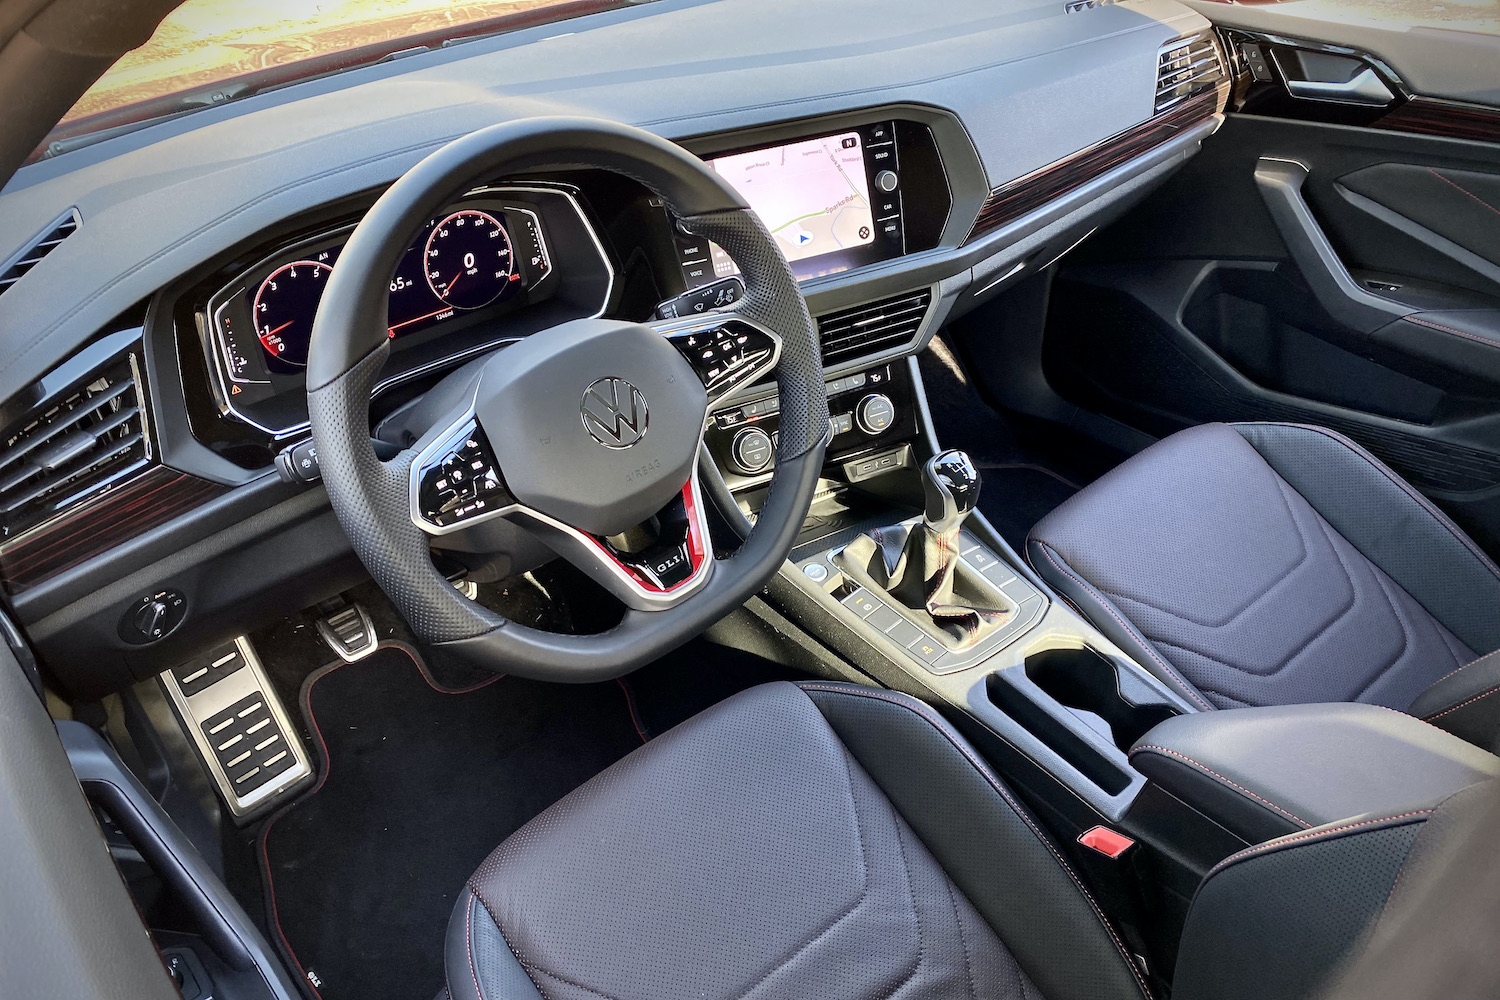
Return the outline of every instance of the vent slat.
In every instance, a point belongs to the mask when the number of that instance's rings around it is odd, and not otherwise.
[[[137,387],[132,355],[127,355],[90,374],[79,386],[44,402],[6,431],[0,455],[0,510],[5,536],[12,536],[94,496],[149,457],[142,400]]]
[[[7,443],[5,454],[0,457],[0,470],[43,447],[56,438],[62,436],[124,395],[134,390],[133,379],[123,379],[112,384],[105,391],[81,399],[75,395],[44,415],[43,420],[61,415],[61,419],[53,419],[45,425],[36,420],[23,427],[19,433]],[[131,412],[137,412],[134,403],[129,403]]]
[[[0,276],[0,295],[4,293],[80,227],[81,220],[75,209],[70,211],[57,220],[43,232],[12,255]]]
[[[1218,48],[1211,36],[1206,33],[1175,40],[1160,51],[1154,109],[1155,113],[1160,113],[1191,97],[1220,85],[1225,78],[1223,65]]]
[[[825,364],[835,364],[863,354],[870,354],[904,344],[914,339],[926,314],[931,301],[930,291],[924,290],[822,315],[817,321]]]

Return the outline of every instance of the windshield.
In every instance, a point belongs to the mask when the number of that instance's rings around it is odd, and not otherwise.
[[[124,55],[84,94],[48,137],[49,142],[233,99],[267,87],[370,62],[417,47],[436,46],[447,40],[511,30],[625,6],[640,0],[188,0],[165,18],[147,44]]]

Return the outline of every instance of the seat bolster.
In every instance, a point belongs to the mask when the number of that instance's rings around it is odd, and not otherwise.
[[[1500,754],[1500,651],[1480,658],[1438,680],[1424,691],[1409,708],[1409,713],[1489,751]]]
[[[1109,600],[1070,566],[1060,552],[1046,542],[1035,530],[1027,540],[1026,555],[1029,563],[1054,591],[1065,599],[1114,644],[1191,704],[1205,711],[1214,709],[1202,693],[1176,670]]]
[[[1455,636],[1478,654],[1500,649],[1500,570],[1484,551],[1429,500],[1356,442],[1334,431],[1318,426],[1267,422],[1231,425],[1290,486],[1354,547],[1404,589]]]
[[[495,920],[472,890],[466,887],[459,895],[448,924],[445,947],[445,967],[447,975],[447,996],[452,1000],[542,1000],[542,995],[511,950]]]
[[[1195,894],[1183,932],[1173,987],[1173,1000],[1261,1000],[1266,997],[1310,998],[1355,950],[1376,923],[1432,808],[1398,814],[1367,816],[1290,835],[1231,855],[1210,871]]]
[[[1049,1000],[1149,996],[1149,990],[1117,934],[1056,845],[962,736],[930,706],[895,692],[848,684],[804,681],[800,686],[821,712],[838,737],[915,832],[955,884],[1000,937],[1026,974]]]

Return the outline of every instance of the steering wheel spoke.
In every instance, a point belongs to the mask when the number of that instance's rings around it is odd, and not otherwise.
[[[715,567],[706,513],[696,469],[677,497],[647,521],[609,538],[591,534],[522,504],[515,504],[502,515],[532,531],[563,557],[621,600],[627,607],[640,611],[664,611],[682,604],[706,586]]]
[[[761,324],[732,312],[714,312],[655,322],[650,325],[681,352],[703,384],[711,404],[775,369],[780,358],[782,346],[781,337]]]

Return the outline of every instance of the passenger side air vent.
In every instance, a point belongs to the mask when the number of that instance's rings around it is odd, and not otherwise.
[[[77,229],[82,221],[76,210],[70,210],[39,236],[13,255],[0,273],[0,295],[6,291]]]
[[[931,301],[931,290],[922,290],[819,316],[817,322],[825,367],[853,358],[871,355],[907,345],[915,338]]]
[[[0,460],[0,517],[7,538],[92,495],[147,463],[150,452],[134,354],[127,354],[85,377],[89,380],[43,400],[5,434]]]
[[[1175,40],[1160,50],[1154,110],[1158,114],[1171,108],[1195,95],[1217,87],[1225,78],[1218,48],[1210,31]]]

